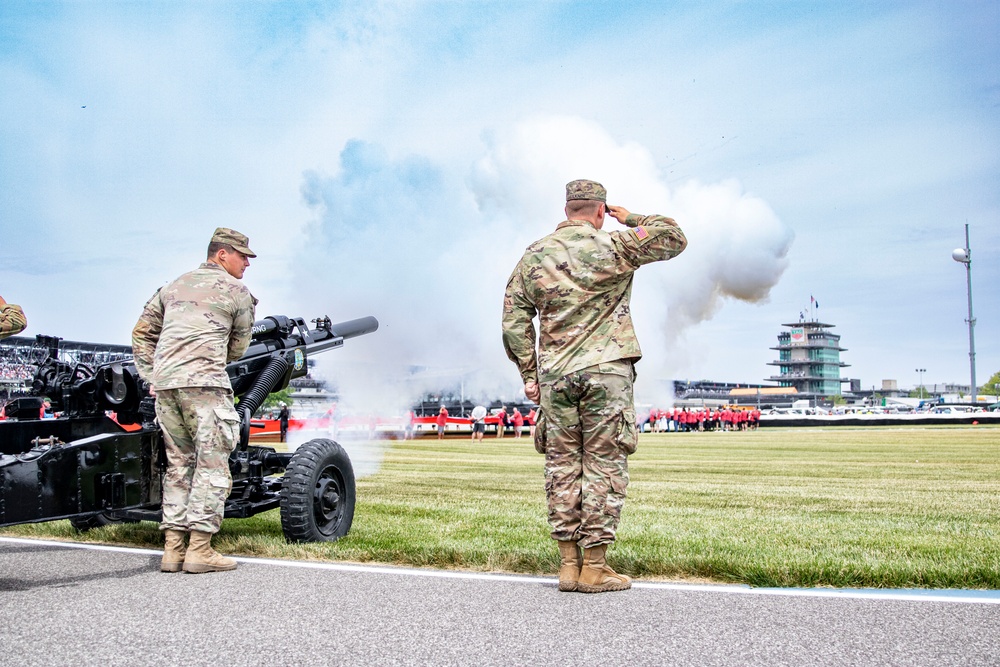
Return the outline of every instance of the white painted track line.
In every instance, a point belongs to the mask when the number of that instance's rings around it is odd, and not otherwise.
[[[648,581],[633,581],[633,588],[642,589],[721,593],[725,594],[882,600],[900,600],[920,602],[944,602],[974,604],[1000,604],[1000,590],[914,589],[847,589],[825,588],[760,588],[737,584],[694,584]],[[239,562],[267,566],[403,576],[490,581],[499,581],[532,584],[555,584],[555,577],[457,571],[343,563],[287,560],[230,556]],[[24,538],[0,537],[0,543],[55,547],[147,555],[161,554],[162,550]]]

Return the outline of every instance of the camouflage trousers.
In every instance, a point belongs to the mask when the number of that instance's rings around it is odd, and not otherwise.
[[[228,463],[229,456],[239,439],[239,417],[234,407],[232,390],[210,387],[190,387],[156,391],[156,414],[164,436],[167,464],[163,485],[161,530],[171,529],[215,533],[220,530],[226,500],[232,487],[232,479]]]
[[[553,539],[564,541],[577,541],[582,548],[614,542],[629,479],[627,456],[635,451],[637,444],[633,395],[634,367],[630,359],[600,364],[571,373],[556,381],[541,383],[541,418],[536,426],[536,448],[546,454],[545,475],[549,522]]]

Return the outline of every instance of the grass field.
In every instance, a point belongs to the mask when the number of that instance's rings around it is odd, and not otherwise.
[[[640,578],[706,580],[766,586],[904,587],[1000,588],[1000,428],[979,426],[902,429],[764,429],[751,433],[642,434],[638,452],[630,458],[631,483],[616,545],[608,552],[612,567]],[[337,543],[290,545],[283,542],[277,510],[248,520],[228,520],[215,543],[222,552],[267,557],[366,562],[510,572],[554,574],[559,567],[555,545],[547,535],[542,460],[526,438],[483,441],[425,439],[387,444],[379,471],[358,481],[358,502],[352,531]],[[113,526],[78,535],[66,521],[8,528],[9,534],[159,546],[162,540],[153,523]]]

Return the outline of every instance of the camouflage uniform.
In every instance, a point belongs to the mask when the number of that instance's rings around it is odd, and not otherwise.
[[[637,445],[632,387],[635,375],[633,363],[642,357],[628,309],[634,272],[642,265],[675,257],[686,247],[686,238],[672,219],[656,215],[642,216],[630,214],[624,223],[628,229],[605,232],[582,220],[566,220],[558,225],[556,231],[529,246],[508,281],[503,310],[503,341],[508,357],[517,364],[523,381],[540,383],[542,416],[536,427],[536,447],[546,454],[546,488],[553,539],[578,542],[583,549],[613,542],[628,483],[627,457]],[[575,181],[567,185],[567,199],[606,200],[603,187],[591,181]],[[534,318],[537,313],[540,328],[536,353]]]
[[[23,331],[27,325],[27,320],[20,306],[8,303],[0,306],[0,339],[15,335]]]
[[[156,391],[156,413],[165,438],[168,465],[163,484],[161,530],[173,529],[214,533],[220,529],[226,500],[231,490],[232,480],[227,459],[239,440],[240,419],[233,405],[233,392],[214,387],[191,387]]]
[[[169,466],[164,477],[162,529],[218,533],[232,482],[227,459],[238,441],[239,418],[233,405],[233,391],[224,366],[242,356],[250,343],[256,300],[242,283],[217,264],[207,262],[157,291],[147,303],[133,331],[133,348],[137,370],[156,390],[156,412],[164,436]],[[252,258],[245,236],[220,228],[212,239],[236,239],[223,241]]]

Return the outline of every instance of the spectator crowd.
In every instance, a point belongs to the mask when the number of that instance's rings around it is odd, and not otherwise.
[[[0,380],[13,381],[21,381],[32,380],[34,373],[34,366],[20,363],[4,361],[0,361]]]
[[[761,412],[756,409],[743,409],[728,406],[717,409],[709,408],[694,409],[684,408],[674,408],[670,410],[652,409],[648,417],[638,425],[642,431],[656,433],[702,431],[738,431],[753,430],[758,427]]]

